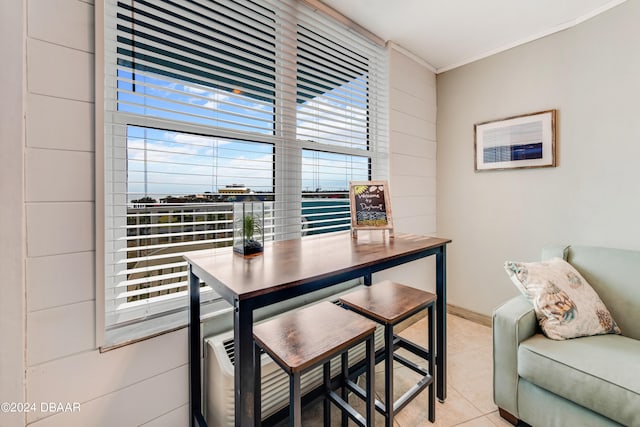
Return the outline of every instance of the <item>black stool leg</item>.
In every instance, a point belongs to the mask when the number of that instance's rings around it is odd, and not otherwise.
[[[324,427],[330,427],[331,423],[331,403],[328,397],[328,395],[331,390],[330,360],[323,365],[323,378],[324,394],[323,405]]]
[[[389,324],[385,324],[385,329],[384,333],[385,337],[385,427],[392,427],[394,415],[393,377],[393,362],[394,358],[393,356],[394,352],[393,343],[394,339],[393,332],[393,325]]]
[[[367,366],[366,373],[366,416],[367,426],[370,427],[375,425],[374,419],[375,415],[375,351],[373,335],[366,339],[366,362]]]
[[[347,350],[341,354],[341,373],[342,377],[341,392],[341,396],[345,403],[348,403],[348,395],[347,382],[349,379],[348,354]],[[344,426],[348,425],[348,417],[347,413],[343,409],[342,414],[342,425]]]
[[[429,375],[432,377],[432,381],[428,388],[429,407],[428,412],[429,421],[433,423],[435,420],[435,399],[434,386],[435,380],[434,369],[435,365],[434,361],[435,355],[435,335],[434,331],[433,304],[428,306],[428,347],[429,351],[428,366]]]
[[[254,396],[254,423],[255,427],[261,427],[261,359],[260,348],[258,344],[254,342],[254,368],[255,378],[254,382],[255,386]]]
[[[300,380],[301,372],[294,372],[290,374],[290,409],[289,407],[290,420],[289,425],[292,427],[301,427],[301,393]]]

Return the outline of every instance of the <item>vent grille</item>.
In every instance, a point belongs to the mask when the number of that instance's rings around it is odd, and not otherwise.
[[[233,366],[235,366],[235,359],[234,342],[233,338],[230,338],[230,339],[223,341],[223,346],[230,361]],[[260,355],[264,354],[264,350],[260,348]]]
[[[234,345],[234,341],[233,339],[229,339],[223,342],[223,346],[231,363],[231,364],[235,366],[235,358]]]

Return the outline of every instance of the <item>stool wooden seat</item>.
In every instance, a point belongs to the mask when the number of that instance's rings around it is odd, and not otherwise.
[[[433,388],[435,337],[433,323],[433,307],[437,298],[435,294],[410,287],[390,281],[383,281],[360,289],[341,297],[340,302],[346,307],[383,325],[385,329],[385,345],[375,361],[385,360],[385,399],[384,404],[376,400],[376,409],[385,415],[385,425],[391,427],[393,423],[394,414],[400,410],[421,392],[424,388],[428,387],[429,400],[428,409],[430,422],[435,422],[435,396]],[[399,323],[426,309],[428,318],[428,350],[393,333],[393,327]],[[416,384],[397,400],[393,401],[393,364],[394,360],[421,374],[422,378]],[[425,369],[394,352],[398,348],[403,348],[427,361],[428,367]]]
[[[293,426],[301,426],[301,397],[300,378],[302,373],[323,363],[323,386],[325,391],[324,408],[324,423],[327,427],[330,422],[330,401],[343,410],[343,424],[346,424],[348,417],[361,426],[374,426],[374,402],[375,352],[373,340],[376,323],[330,302],[322,302],[317,304],[294,311],[254,326],[254,360],[256,377],[255,413],[259,423],[261,411],[261,396],[260,349],[264,350],[289,375],[290,391],[289,424]],[[348,349],[366,341],[365,363],[366,367],[366,385],[364,391],[349,379],[348,370]],[[341,396],[337,395],[331,388],[330,360],[337,355],[341,355]],[[347,389],[358,389],[358,396],[365,395],[366,413],[364,417],[349,405]]]

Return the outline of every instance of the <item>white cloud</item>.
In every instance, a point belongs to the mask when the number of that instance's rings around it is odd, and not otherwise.
[[[366,126],[366,106],[360,107],[353,103],[339,101],[344,96],[336,96],[336,92],[342,92],[347,85],[337,88],[323,95],[317,96],[298,107],[297,112],[297,139],[306,139],[333,145],[350,147],[355,146],[363,146],[367,141]]]
[[[193,93],[199,95],[209,96],[207,95],[211,92],[211,88],[209,88],[204,86],[200,86],[200,85],[196,86],[186,85],[186,83],[183,87],[185,92]]]
[[[192,134],[184,133],[170,132],[165,133],[167,137],[167,141],[177,142],[177,143],[193,145],[195,150],[197,150],[197,146],[213,147],[215,139],[210,137]]]
[[[268,102],[260,101],[245,95],[232,93],[227,91],[201,86],[194,86],[184,85],[184,91],[196,95],[190,98],[189,102],[208,109],[215,110],[226,107],[244,108],[267,112],[271,112],[274,106]]]

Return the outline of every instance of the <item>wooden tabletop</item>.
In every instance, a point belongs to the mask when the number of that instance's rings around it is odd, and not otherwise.
[[[246,258],[233,252],[228,248],[199,251],[188,253],[185,257],[199,272],[198,276],[205,282],[216,281],[233,295],[240,300],[251,298],[338,274],[361,269],[374,264],[441,246],[450,242],[449,239],[398,233],[392,239],[380,232],[362,233],[355,240],[347,230],[343,232],[304,237],[300,239],[266,242],[263,255]]]

